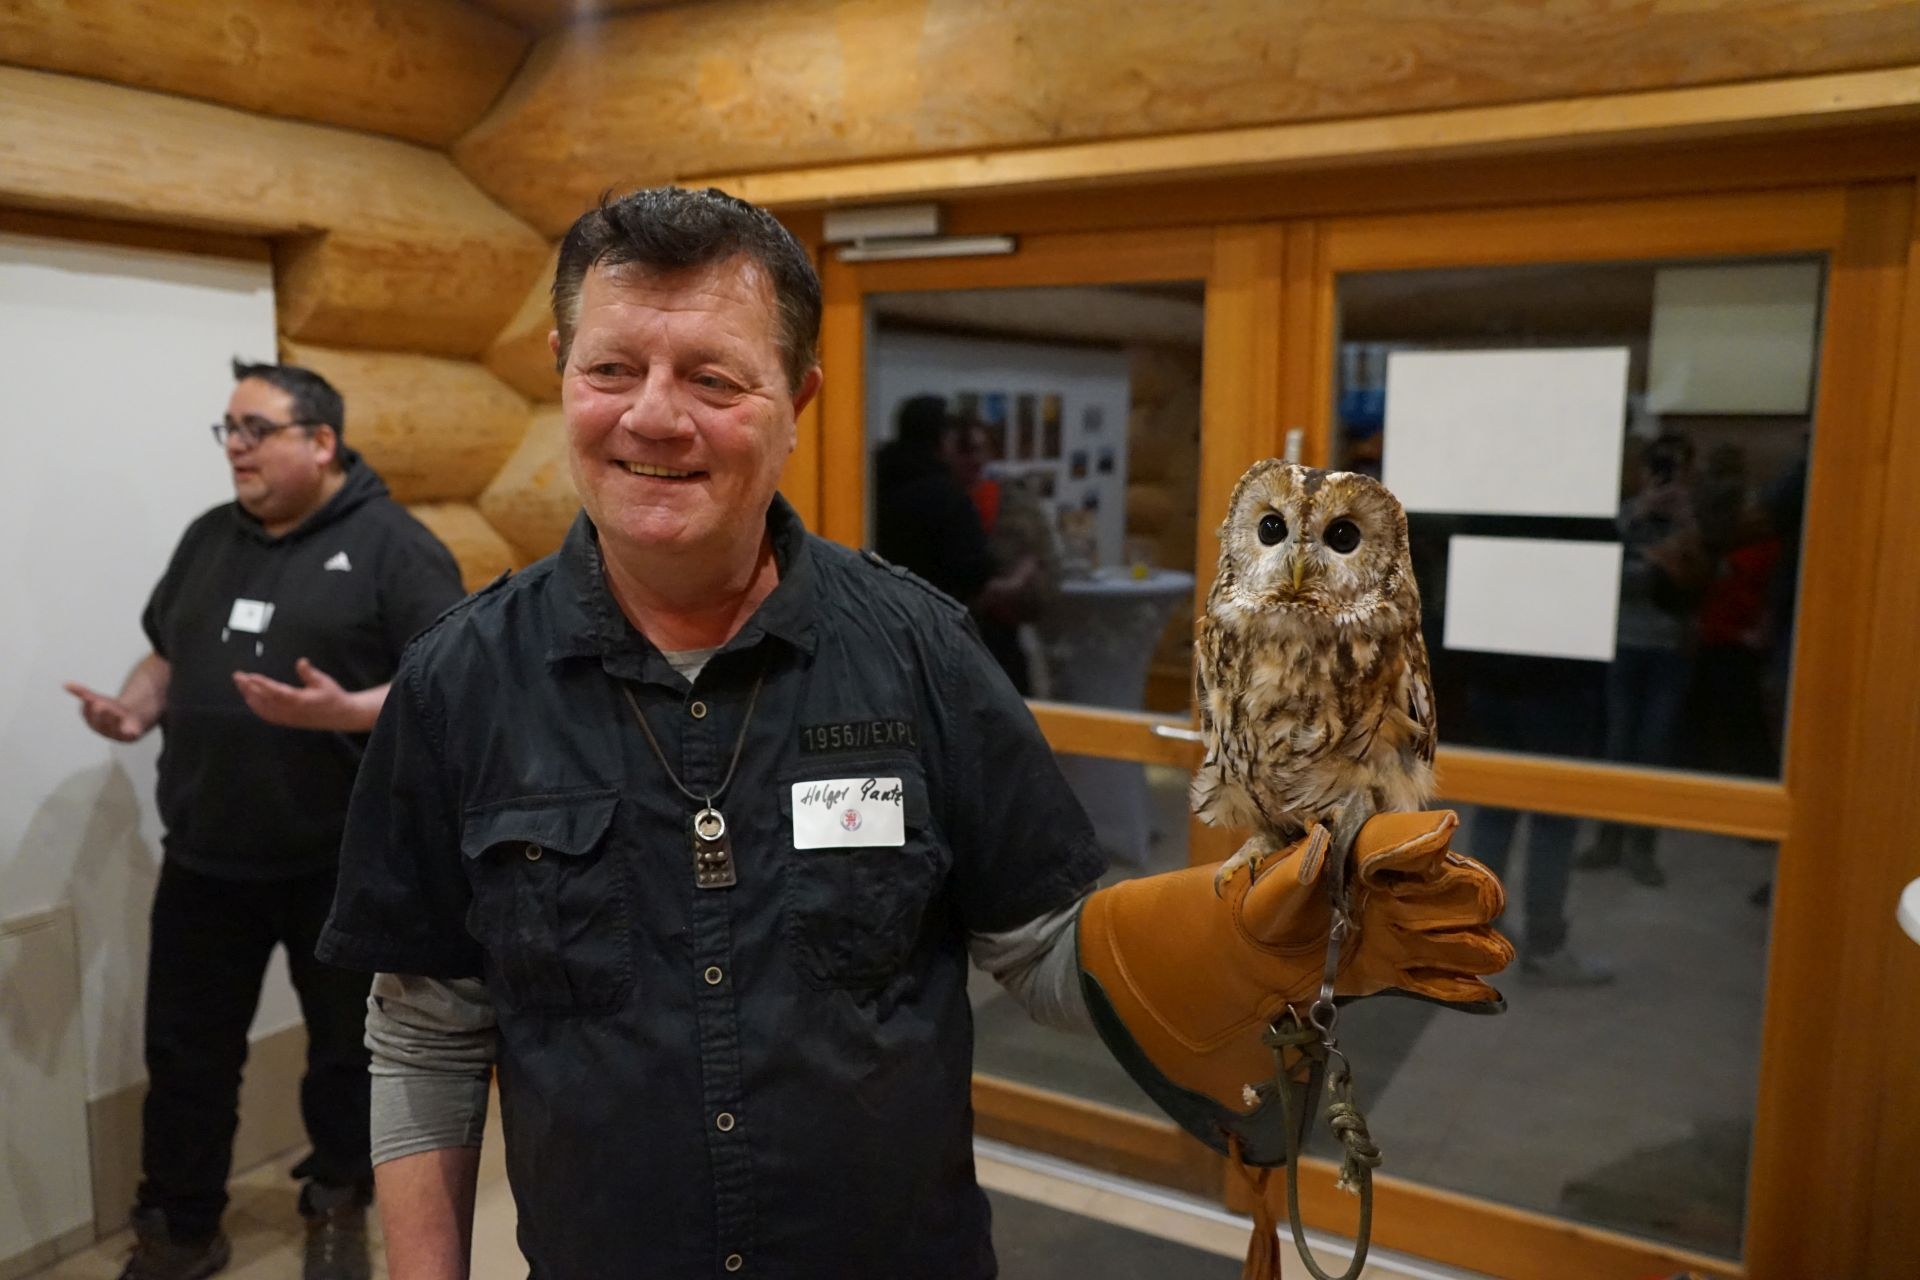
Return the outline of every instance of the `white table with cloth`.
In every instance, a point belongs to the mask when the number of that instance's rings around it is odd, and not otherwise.
[[[1192,595],[1196,578],[1188,572],[1154,569],[1141,578],[1124,569],[1102,569],[1081,577],[1063,579],[1051,607],[1034,623],[1047,669],[1049,700],[1137,712],[1142,708],[1151,658],[1176,604]],[[1096,835],[1119,867],[1140,868],[1147,864],[1150,833],[1150,808],[1144,766],[1137,762],[1062,755],[1060,767],[1090,816]]]

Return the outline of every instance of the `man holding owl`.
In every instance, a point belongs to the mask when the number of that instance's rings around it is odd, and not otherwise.
[[[971,1148],[969,958],[1050,1026],[1096,1027],[1149,1092],[1203,1139],[1272,1164],[1268,1109],[1242,1092],[1274,1072],[1260,1032],[1289,1005],[1312,1002],[1326,974],[1340,997],[1397,989],[1470,1007],[1498,1000],[1483,980],[1512,954],[1487,924],[1500,909],[1498,882],[1447,847],[1451,814],[1365,815],[1424,795],[1389,783],[1389,756],[1430,753],[1405,649],[1392,650],[1385,621],[1400,604],[1378,581],[1348,599],[1337,550],[1336,514],[1393,553],[1388,509],[1259,501],[1291,524],[1283,567],[1252,556],[1227,609],[1255,609],[1282,577],[1337,619],[1379,603],[1380,634],[1315,661],[1333,684],[1368,684],[1308,713],[1307,695],[1205,703],[1219,742],[1201,776],[1222,821],[1260,816],[1246,854],[1217,887],[1211,866],[1097,890],[1104,862],[1036,724],[955,603],[900,569],[809,535],[775,488],[802,410],[818,392],[819,283],[804,249],[765,212],[716,191],[643,190],[586,213],[563,241],[553,292],[572,469],[585,509],[559,552],[457,607],[413,646],[393,687],[357,786],[325,957],[382,971],[370,1002],[375,1156],[391,1276],[464,1277],[488,1076],[497,1069],[521,1246],[540,1280],[607,1276],[986,1277],[997,1271]],[[1328,768],[1314,841],[1297,841],[1254,774],[1276,766],[1269,730],[1314,725],[1365,762]],[[1272,644],[1219,644],[1215,688],[1285,658]],[[1335,896],[1351,910],[1351,938],[1324,967]],[[1352,720],[1391,702],[1391,724]]]

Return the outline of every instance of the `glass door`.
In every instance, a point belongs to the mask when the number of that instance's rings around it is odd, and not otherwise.
[[[1275,417],[1262,421],[1235,397],[1247,384],[1241,359],[1231,378],[1220,367],[1242,329],[1230,299],[1250,288],[1255,259],[1220,249],[1214,231],[1097,236],[1029,236],[1006,258],[827,264],[822,519],[828,534],[909,567],[969,606],[990,649],[1031,706],[1110,859],[1110,879],[1149,874],[1220,856],[1209,837],[1191,833],[1185,793],[1197,751],[1191,730],[1191,627],[1217,554],[1210,518],[1245,463],[1274,450]],[[1213,1194],[1219,1178],[1212,1156],[1158,1113],[1095,1039],[1040,1029],[985,975],[975,975],[976,1109],[979,1132],[1135,1176]]]
[[[1499,1020],[1466,1019],[1411,1002],[1363,1001],[1340,1024],[1388,1175],[1375,1223],[1379,1242],[1504,1275],[1554,1277],[1696,1270],[1733,1276],[1778,1233],[1798,1123],[1782,1091],[1819,1059],[1782,1029],[1809,1014],[1806,980],[1835,962],[1808,944],[1802,923],[1822,908],[1802,887],[1834,849],[1808,834],[1822,797],[1832,795],[1846,707],[1831,700],[1854,670],[1842,604],[1862,588],[1850,549],[1872,541],[1872,513],[1822,496],[1873,490],[1862,458],[1871,345],[1836,344],[1872,318],[1885,279],[1859,270],[1901,243],[1883,193],[1865,189],[1323,222],[1316,231],[1307,430],[1311,460],[1381,476],[1405,504],[1440,717],[1442,800],[1464,819],[1457,845],[1503,874],[1518,961],[1501,982],[1510,1010]],[[1315,1162],[1304,1212],[1319,1227],[1350,1232],[1353,1208],[1331,1192],[1331,1165]]]
[[[1874,772],[1866,665],[1884,646],[1854,630],[1872,601],[1889,501],[1884,480],[1912,200],[1901,186],[1861,186],[1144,231],[1030,233],[1000,258],[823,265],[825,385],[815,441],[819,528],[851,546],[879,537],[879,462],[917,396],[965,424],[939,465],[967,491],[991,551],[985,584],[1032,559],[1040,581],[997,588],[1035,717],[1102,825],[1119,876],[1226,857],[1242,834],[1182,824],[1184,778],[1195,762],[1184,629],[1211,584],[1218,516],[1246,465],[1297,446],[1308,463],[1378,470],[1408,506],[1439,696],[1441,801],[1462,813],[1461,847],[1503,869],[1520,959],[1502,981],[1512,1008],[1502,1019],[1466,1019],[1387,999],[1357,1004],[1341,1022],[1385,1164],[1376,1188],[1377,1243],[1493,1275],[1556,1280],[1694,1272],[1765,1280],[1816,1273],[1814,1241],[1859,1235],[1858,1151],[1871,1149],[1873,1109],[1834,1084],[1835,1065],[1883,1057],[1877,960],[1846,940],[1878,906],[1882,814],[1851,780]],[[1201,1147],[1147,1107],[1093,1045],[1033,1030],[988,987],[980,991],[976,1112],[981,1133],[1246,1206],[1246,1191]],[[1303,1213],[1317,1229],[1350,1233],[1355,1209],[1323,1157],[1303,1168]],[[1071,223],[1057,200],[1041,222]]]

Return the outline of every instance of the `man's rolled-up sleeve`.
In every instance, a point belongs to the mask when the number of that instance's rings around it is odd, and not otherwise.
[[[477,979],[443,980],[382,972],[375,977],[368,1003],[365,1041],[370,1051],[372,1160],[376,1164],[425,1151],[480,1147],[484,1137],[490,1083],[497,1044],[494,1013],[487,990]]]
[[[335,902],[317,949],[320,959],[344,968],[414,974],[445,979],[483,977],[483,952],[464,926],[472,891],[461,863],[460,818],[456,787],[421,688],[421,650],[415,646],[403,662],[384,705],[359,770],[346,823]]]

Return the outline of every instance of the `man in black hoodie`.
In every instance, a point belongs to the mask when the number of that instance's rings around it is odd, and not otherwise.
[[[230,1167],[241,1069],[265,968],[275,944],[285,945],[309,1035],[308,1060],[300,1101],[313,1152],[294,1172],[307,1180],[299,1204],[309,1224],[306,1280],[354,1280],[368,1275],[363,1211],[371,1196],[367,1063],[362,1034],[369,975],[321,964],[313,949],[332,902],[342,827],[359,761],[406,642],[463,595],[457,566],[445,546],[392,499],[378,475],[343,443],[343,406],[336,389],[306,368],[234,362],[235,385],[224,420],[212,428],[231,470],[236,500],[209,511],[189,526],[141,619],[152,648],[113,697],[70,683],[89,728],[117,741],[133,741],[160,724],[164,733],[157,787],[165,854],[153,908],[145,1034],[149,1089],[143,1112],[143,1177],[133,1215],[138,1241],[122,1280],[186,1280],[219,1271],[231,1252],[220,1225]]]

